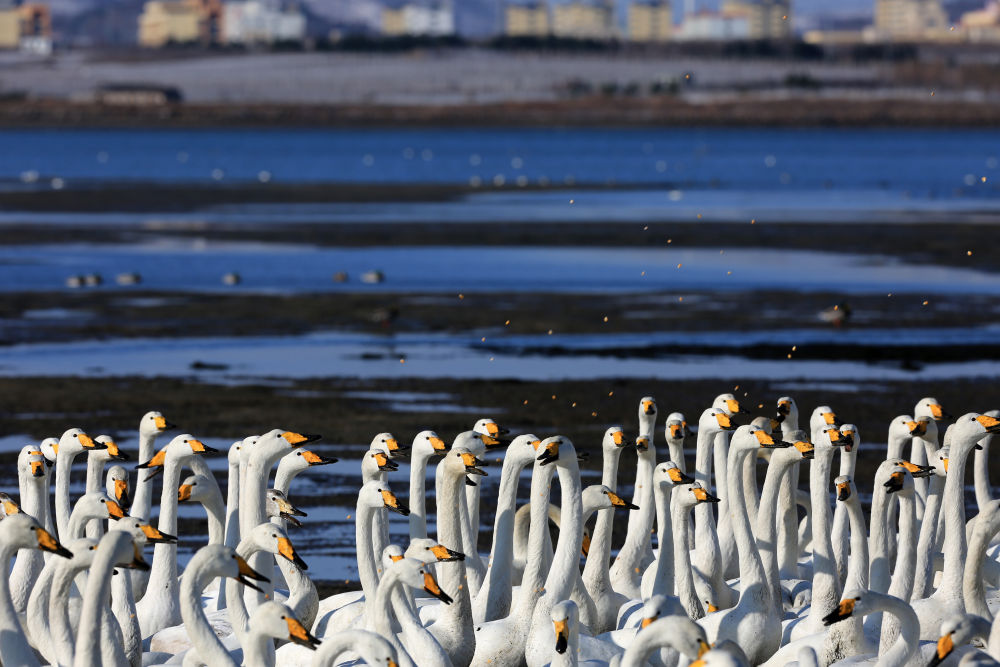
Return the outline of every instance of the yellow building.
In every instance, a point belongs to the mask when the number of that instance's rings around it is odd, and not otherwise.
[[[792,35],[791,7],[789,0],[726,0],[723,4],[721,10],[723,15],[733,18],[745,18],[748,25],[748,39],[789,39]]]
[[[571,0],[569,2],[559,3],[553,6],[552,22],[553,32],[558,37],[578,39],[611,39],[616,36],[613,4],[601,1]]]
[[[504,11],[504,35],[512,37],[546,37],[550,32],[550,25],[548,8],[545,2],[534,2],[523,4],[506,4]]]
[[[405,12],[405,7],[394,8],[388,7],[383,7],[381,15],[381,31],[383,35],[392,36],[399,36],[407,34],[407,22]]]
[[[879,36],[896,39],[925,39],[948,30],[948,18],[939,0],[876,0],[875,9],[875,29]]]
[[[635,0],[628,6],[628,18],[627,25],[628,37],[631,41],[644,42],[666,41],[670,39],[673,29],[673,22],[670,2],[664,0]]]
[[[47,5],[40,3],[25,3],[19,6],[0,8],[0,49],[12,49],[23,48],[30,43],[37,51],[39,41],[47,43],[50,51],[52,34],[51,23],[51,15]]]
[[[138,42],[140,46],[151,48],[159,48],[169,44],[218,43],[221,33],[222,6],[218,0],[151,0],[145,3],[143,11],[139,18],[139,29]]]
[[[962,30],[966,39],[976,42],[1000,42],[1000,4],[991,1],[984,9],[963,13],[961,20]]]

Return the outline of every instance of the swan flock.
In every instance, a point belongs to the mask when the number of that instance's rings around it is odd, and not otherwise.
[[[10,576],[0,578],[0,664],[9,667],[48,664],[68,667],[170,665],[249,666],[362,664],[401,667],[592,665],[655,666],[1000,665],[1000,624],[993,621],[1000,599],[1000,499],[993,500],[989,477],[990,439],[1000,431],[1000,411],[949,416],[935,398],[920,399],[912,413],[893,418],[872,480],[855,475],[862,434],[827,406],[816,407],[802,424],[794,399],[780,396],[769,415],[752,418],[732,394],[720,394],[691,426],[681,413],[668,414],[657,441],[657,401],[641,398],[635,437],[619,426],[607,427],[600,444],[600,484],[581,484],[582,447],[559,435],[510,434],[491,419],[482,419],[448,444],[432,430],[419,432],[409,444],[380,432],[360,458],[362,479],[353,516],[359,589],[321,599],[294,534],[307,515],[293,505],[293,479],[310,468],[338,463],[309,449],[318,436],[283,429],[241,438],[224,455],[190,434],[163,435],[176,428],[157,411],[141,417],[136,466],[111,438],[73,428],[18,451],[18,493],[0,494],[0,554]],[[209,533],[183,568],[177,558],[179,503],[202,505]],[[389,531],[389,512],[407,516],[408,539],[396,541]],[[225,495],[205,457],[227,455]],[[76,460],[86,461],[85,492],[74,497],[71,478]],[[638,454],[635,470],[618,470],[626,446]],[[480,536],[480,510],[494,515],[492,534]],[[630,499],[618,494],[618,476],[634,480]],[[488,475],[500,476],[495,496],[481,481]],[[974,494],[966,491],[966,468],[973,467]],[[520,479],[530,480],[530,495],[518,497]],[[486,469],[487,451],[501,469]]]

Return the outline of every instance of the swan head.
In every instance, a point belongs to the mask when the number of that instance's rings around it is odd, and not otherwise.
[[[40,478],[44,477],[48,471],[49,464],[42,451],[35,445],[25,445],[19,453],[17,465],[20,473],[32,478]]]
[[[207,445],[190,434],[181,434],[172,439],[168,445],[157,452],[150,460],[137,465],[136,469],[153,469],[154,475],[160,473],[168,460],[181,461],[193,456],[219,451]]]
[[[875,481],[876,487],[880,486],[885,488],[887,494],[911,495],[913,491],[913,480],[912,476],[904,466],[900,465],[900,460],[894,459],[883,463],[877,471]]]
[[[398,458],[409,452],[409,446],[402,444],[391,433],[383,432],[378,434],[372,439],[369,449],[380,449],[386,451],[391,458]]]
[[[310,633],[286,605],[273,601],[267,601],[259,606],[250,617],[250,631],[266,636],[295,643],[314,650],[320,645],[321,641]]]
[[[447,447],[444,441],[433,430],[424,430],[417,434],[414,439],[412,445],[412,451],[426,457],[433,456],[442,456],[447,452]]]
[[[505,454],[505,458],[513,458],[519,465],[524,466],[530,465],[535,460],[537,446],[541,444],[541,440],[533,433],[528,433],[516,436],[510,443]]]
[[[626,442],[623,430],[619,424],[608,428],[605,432],[602,441],[602,448],[605,453],[616,451],[624,447]]]
[[[645,419],[655,419],[657,412],[657,408],[655,398],[651,396],[644,396],[640,401],[638,411],[640,422],[641,422]]]
[[[170,423],[159,411],[149,411],[140,419],[139,432],[141,437],[151,437],[159,434],[171,429],[176,428],[174,424]]]
[[[842,424],[839,430],[845,441],[844,447],[844,451],[849,452],[853,451],[855,447],[858,447],[860,443],[860,437],[858,428],[853,424]]]
[[[717,395],[712,403],[712,407],[723,410],[727,415],[731,416],[745,412],[741,407],[738,401],[732,393],[725,393]]]
[[[50,466],[55,464],[58,452],[59,440],[55,438],[49,437],[42,440],[38,447],[44,456],[47,462]]]
[[[935,667],[949,657],[953,652],[956,646],[960,646],[970,642],[976,638],[987,639],[989,634],[989,621],[980,617],[970,614],[965,614],[960,616],[949,618],[943,621],[940,627],[940,634],[932,660],[928,663],[928,667]]]
[[[57,455],[61,449],[72,457],[81,452],[105,448],[104,446],[96,442],[82,430],[78,428],[70,428],[62,435],[56,448]]]
[[[177,537],[161,532],[145,520],[135,517],[127,516],[113,524],[112,529],[117,530],[123,530],[131,533],[135,542],[141,546],[148,544],[171,543],[177,543]]]
[[[693,483],[695,480],[683,472],[677,464],[672,461],[667,461],[658,464],[654,470],[653,477],[654,484],[663,484],[672,487]]]
[[[459,551],[455,551],[439,543],[435,540],[428,538],[412,538],[405,552],[405,556],[423,563],[462,561],[465,559],[465,555]]]
[[[946,477],[947,475],[949,463],[949,447],[942,447],[933,453],[930,460],[930,464],[934,467],[934,475],[941,477]]]
[[[650,437],[645,435],[639,435],[635,441],[635,445],[637,452],[641,454],[650,450]]]
[[[467,475],[489,476],[480,466],[486,465],[485,461],[479,459],[469,446],[471,440],[480,437],[472,432],[465,432],[457,436],[449,452],[438,465],[438,469],[450,475],[465,477],[466,484],[476,484],[469,479]]]
[[[779,424],[787,420],[797,423],[798,419],[798,410],[797,405],[792,397],[788,396],[782,396],[777,399],[776,406],[776,415],[775,419]]]
[[[305,448],[297,448],[283,457],[282,461],[289,460],[295,467],[300,470],[312,467],[334,464],[339,460],[332,457],[325,457]]]
[[[762,449],[778,449],[791,447],[791,443],[786,443],[767,433],[767,431],[754,425],[750,424],[741,426],[734,432],[730,446],[741,450],[756,451]]]
[[[928,417],[936,421],[941,421],[947,419],[951,419],[952,415],[948,414],[943,408],[940,402],[935,397],[926,397],[918,401],[914,409],[914,416],[918,419],[922,417]]]
[[[680,502],[687,506],[693,506],[703,503],[719,503],[720,499],[707,492],[699,481],[685,486],[688,493],[684,493],[682,488],[680,493],[675,492],[674,497],[680,498]]]
[[[820,439],[814,444],[814,448],[828,449],[841,447],[847,444],[847,438],[842,435],[838,427],[833,425],[822,427]]]
[[[104,445],[103,450],[95,450],[91,455],[101,456],[105,460],[117,461],[119,462],[129,460],[129,456],[121,451],[119,447],[109,435],[99,435],[94,439],[96,443]]]
[[[582,493],[584,506],[596,507],[598,510],[602,510],[616,508],[639,509],[638,507],[620,497],[607,486],[599,484],[595,484],[585,488]]]
[[[704,431],[712,434],[724,431],[733,431],[736,427],[728,413],[720,408],[713,407],[705,410],[702,414],[699,420],[699,432]]]
[[[651,596],[643,602],[640,612],[641,620],[640,625],[640,629],[644,629],[655,621],[667,616],[686,615],[686,612],[677,597],[660,594],[656,594]]]
[[[227,455],[229,465],[232,467],[238,466],[240,462],[240,458],[243,447],[243,440],[237,440],[230,445]]]
[[[306,571],[309,567],[296,551],[291,541],[281,527],[269,522],[264,522],[253,528],[249,537],[254,545],[258,548],[274,555],[283,557],[301,570]]]
[[[386,452],[380,449],[372,448],[365,456],[362,467],[384,472],[390,472],[398,470],[399,465],[396,461],[392,460]]]
[[[934,473],[934,466],[928,465],[929,466],[918,465],[904,459],[892,459],[898,466],[902,467],[914,478],[921,478],[928,477]]]
[[[425,564],[417,560],[402,557],[393,562],[394,572],[400,582],[416,590],[422,590],[446,604],[452,604],[453,598],[442,590],[433,574]]]
[[[7,515],[0,523],[0,539],[5,544],[21,548],[37,549],[57,554],[66,558],[72,558],[73,554],[59,543],[57,539],[43,528],[33,517],[23,513]]]
[[[571,441],[566,436],[552,436],[542,441],[538,448],[539,456],[535,458],[543,466],[556,462],[560,464],[566,464],[571,460],[575,462],[577,459],[576,451]]]
[[[299,528],[302,523],[295,517],[304,517],[309,515],[294,506],[281,491],[274,489],[268,489],[266,492],[266,511],[269,516],[282,518]]]
[[[679,412],[674,412],[667,416],[664,428],[665,439],[669,441],[678,442],[682,443],[685,438],[691,433],[686,420],[683,414]]]
[[[405,556],[402,547],[396,544],[389,544],[384,549],[381,556],[381,568],[379,572],[380,577],[393,563],[403,560]]]
[[[970,437],[1000,433],[1000,419],[986,414],[971,413],[967,413],[956,420],[954,426],[955,432],[952,433],[952,444],[954,445],[956,438]],[[974,448],[982,449],[977,443]],[[974,442],[982,438],[975,437]]]
[[[125,511],[130,507],[129,483],[129,476],[123,466],[116,465],[109,468],[106,478],[106,490],[109,496],[115,500]]]
[[[844,502],[851,498],[857,498],[857,490],[851,477],[846,475],[841,475],[834,479],[835,488],[837,489],[837,501]]]
[[[499,447],[503,445],[500,438],[510,432],[506,429],[502,428],[491,418],[484,418],[477,421],[473,428],[473,432],[480,435],[483,443],[487,449],[494,447]]]
[[[400,501],[394,493],[383,485],[379,490],[379,492],[383,500],[383,504],[386,509],[395,512],[404,516],[408,516],[410,512],[408,507]]]
[[[559,655],[564,654],[570,649],[570,645],[576,634],[579,615],[577,604],[571,600],[564,600],[553,606],[550,612],[550,619],[552,620],[555,637],[555,650]]]
[[[125,517],[125,513],[119,504],[103,492],[91,492],[81,496],[76,502],[73,509],[73,514],[81,513],[88,521],[92,519],[113,519],[117,520]]]
[[[810,418],[810,430],[814,432],[818,429],[827,426],[839,426],[840,424],[836,414],[830,406],[826,405],[822,405],[815,408]]]
[[[98,543],[96,540],[85,538],[69,541],[65,546],[72,554],[69,558],[70,562],[69,567],[74,571],[80,571],[90,568],[93,563],[96,554]]]

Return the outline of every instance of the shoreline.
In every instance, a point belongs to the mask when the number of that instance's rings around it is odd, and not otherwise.
[[[474,128],[665,127],[808,128],[812,127],[879,128],[907,127],[916,128],[1000,128],[1000,105],[993,102],[935,99],[930,90],[926,99],[916,99],[912,96],[872,100],[801,95],[778,98],[740,96],[696,104],[677,97],[653,98],[616,98],[596,97],[550,101],[500,102],[491,104],[425,105],[355,104],[288,104],[254,103],[237,104],[183,103],[143,106],[112,105],[43,99],[0,101],[0,129],[46,128],[125,128],[310,127],[376,128],[441,126]]]

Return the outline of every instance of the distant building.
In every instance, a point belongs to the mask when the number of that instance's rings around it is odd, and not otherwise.
[[[504,35],[511,37],[545,37],[550,34],[551,28],[548,5],[543,0],[523,3],[507,3],[504,7]]]
[[[874,29],[878,37],[885,39],[917,40],[931,38],[948,30],[948,17],[939,0],[876,0]]]
[[[20,4],[0,5],[0,49],[19,49],[43,55],[51,54],[52,46],[51,14],[47,4],[31,2]]]
[[[673,32],[673,20],[670,0],[634,0],[628,6],[627,32],[629,40],[639,42],[656,42],[669,40]]]
[[[94,98],[98,103],[111,106],[161,106],[182,101],[181,93],[177,88],[139,84],[111,84],[97,88]]]
[[[223,7],[222,42],[229,44],[266,44],[296,42],[304,41],[306,34],[306,17],[297,9],[282,9],[279,3],[262,0],[248,0],[241,2],[226,2]]]
[[[139,18],[139,27],[138,42],[141,47],[158,48],[171,44],[215,44],[221,42],[221,33],[223,9],[219,0],[151,0],[145,3],[143,11]]]
[[[728,17],[746,19],[749,39],[787,39],[792,37],[791,5],[790,0],[725,0],[722,5],[721,13]]]
[[[552,20],[553,34],[558,37],[578,39],[589,39],[604,40],[616,38],[617,34],[615,27],[615,10],[614,3],[606,0],[571,0],[555,4],[552,9]]]
[[[994,0],[988,3],[984,9],[964,13],[961,18],[961,25],[964,37],[970,41],[979,42],[1000,42],[1000,4]]]
[[[427,36],[436,37],[449,36],[455,34],[455,27],[454,10],[450,2],[440,1],[426,3],[410,2],[397,6],[384,6],[382,10],[381,23],[382,34],[388,36]]]
[[[676,33],[676,38],[684,40],[716,41],[748,39],[750,35],[750,22],[748,17],[744,15],[733,15],[717,12],[703,11],[686,15],[684,21]]]

